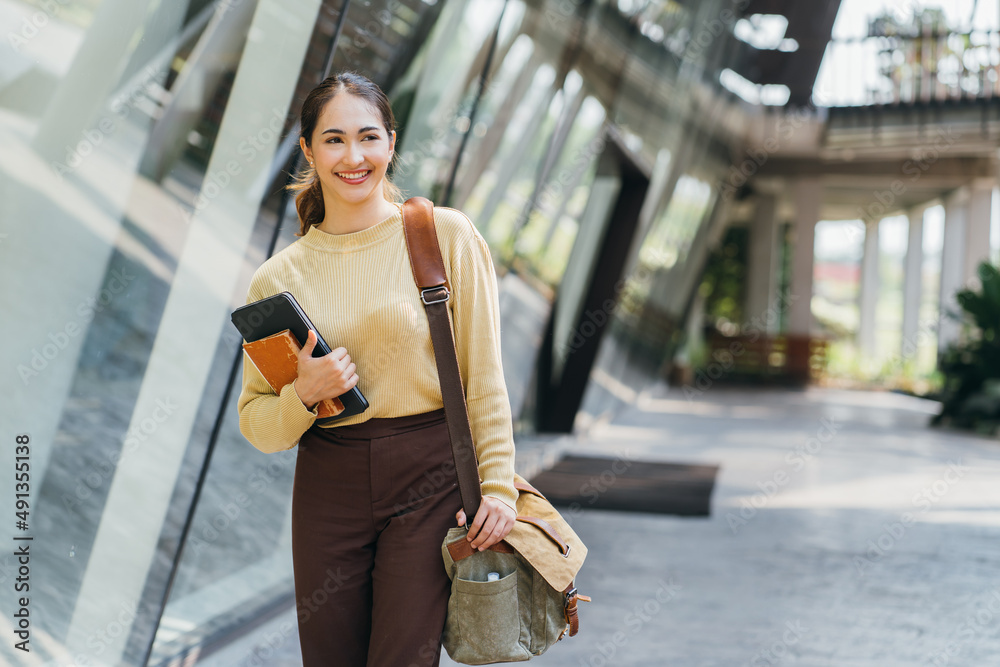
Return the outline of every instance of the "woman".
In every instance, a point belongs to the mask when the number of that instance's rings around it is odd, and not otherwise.
[[[304,667],[438,665],[450,584],[441,557],[441,544],[452,521],[465,526],[426,315],[413,279],[404,238],[399,191],[385,175],[394,157],[395,121],[386,95],[368,79],[350,72],[327,78],[307,96],[302,108],[300,145],[310,167],[295,185],[302,237],[264,262],[252,276],[247,303],[287,290],[293,294],[334,351],[312,359],[316,338],[312,331],[298,358],[298,377],[275,394],[245,357],[242,392],[238,402],[241,432],[260,451],[275,452],[298,446],[292,503],[292,547],[298,622]],[[456,209],[434,207],[435,226],[453,293],[449,303],[460,367],[479,464],[483,502],[471,524],[469,538],[474,549],[485,549],[506,537],[516,519],[511,415],[501,368],[497,286],[488,246],[469,219]],[[365,412],[325,427],[315,424],[317,402],[343,394],[357,384],[371,404]]]

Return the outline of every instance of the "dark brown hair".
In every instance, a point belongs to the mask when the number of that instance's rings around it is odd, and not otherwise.
[[[318,121],[327,104],[339,93],[345,92],[364,99],[381,119],[388,136],[395,130],[395,119],[387,96],[377,85],[367,78],[354,72],[346,71],[327,78],[310,91],[303,103],[300,115],[300,135],[309,146]],[[300,221],[299,237],[305,235],[310,227],[321,223],[325,215],[325,208],[320,180],[314,167],[308,166],[298,174],[293,182],[286,187],[296,194],[296,207]],[[402,192],[385,174],[383,190],[385,198],[389,201],[398,202],[402,200]],[[393,166],[396,156],[394,151],[389,167]]]

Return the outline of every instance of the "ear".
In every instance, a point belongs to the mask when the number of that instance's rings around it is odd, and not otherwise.
[[[395,145],[396,136],[396,132],[394,129],[391,133],[389,150],[390,156],[393,154]]]
[[[313,160],[312,153],[308,145],[307,145],[304,137],[300,137],[299,141],[300,147],[304,154],[308,163],[312,164]]]

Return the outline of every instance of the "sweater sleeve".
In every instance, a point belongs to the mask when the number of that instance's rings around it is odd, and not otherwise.
[[[463,215],[468,230],[457,235],[452,251],[452,311],[459,368],[465,390],[470,423],[477,454],[483,494],[495,497],[516,509],[517,492],[514,486],[514,446],[511,408],[503,374],[500,341],[500,317],[497,281],[488,245],[469,220]]]
[[[273,453],[289,449],[297,445],[300,438],[312,425],[318,416],[318,405],[311,411],[303,404],[295,390],[294,380],[281,388],[280,393],[276,394],[244,351],[243,360],[242,389],[238,401],[240,431],[253,446],[264,453]],[[263,298],[253,281],[246,297],[248,304]]]

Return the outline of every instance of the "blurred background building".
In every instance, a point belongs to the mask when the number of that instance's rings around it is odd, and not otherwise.
[[[369,76],[390,95],[398,121],[396,184],[468,214],[491,245],[501,288],[505,373],[519,438],[564,432],[606,417],[654,386],[682,387],[693,398],[715,382],[876,384],[932,396],[945,390],[948,346],[982,339],[983,330],[949,317],[960,290],[983,290],[979,264],[996,259],[1000,41],[996,3],[956,2],[941,10],[911,3],[736,0],[0,0],[0,263],[4,342],[0,355],[11,392],[0,405],[5,457],[17,432],[31,434],[34,663],[0,644],[0,658],[13,664],[162,665],[195,649],[208,652],[237,630],[292,604],[289,514],[295,451],[266,456],[249,445],[238,429],[240,338],[228,314],[244,302],[250,275],[270,254],[296,240],[297,217],[283,186],[299,164],[297,116],[304,95],[328,73],[350,68]],[[11,555],[0,557],[5,589],[17,570]],[[13,598],[4,594],[0,629],[11,622]],[[11,476],[3,476],[3,503],[13,496]],[[9,545],[13,522],[3,521],[0,536]]]

